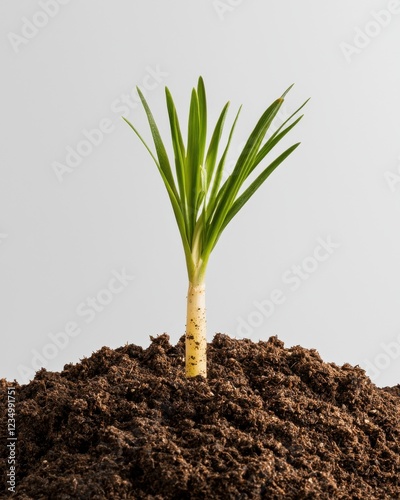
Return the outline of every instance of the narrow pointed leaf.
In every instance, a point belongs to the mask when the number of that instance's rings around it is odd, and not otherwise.
[[[240,106],[236,115],[229,134],[226,146],[217,167],[214,178],[212,184],[211,195],[210,193],[208,212],[208,220],[210,221],[214,214],[215,209],[221,197],[225,191],[226,187],[220,190],[220,186],[223,175],[224,167],[226,159],[236,125],[238,119],[241,111],[242,107]]]
[[[294,85],[294,83],[288,87],[283,94],[282,93],[281,99],[285,99],[286,96],[293,87]]]
[[[229,106],[229,101],[224,107],[218,119],[211,138],[206,157],[205,163],[207,171],[207,190],[211,182],[213,176],[218,154],[218,149],[227,113]]]
[[[204,164],[204,158],[206,145],[207,129],[207,106],[206,93],[203,79],[200,76],[198,83],[197,91],[199,112],[199,163],[202,167]]]
[[[153,153],[150,148],[147,144],[143,138],[137,130],[127,118],[123,117],[121,118],[130,126],[141,141],[149,153],[156,164],[159,170],[161,170],[161,168],[159,162],[156,157]]]
[[[174,179],[166,150],[160,135],[159,131],[147,102],[139,87],[136,87],[146,113],[156,150],[160,166],[164,175],[166,178],[176,198],[179,200],[179,196],[176,188]]]
[[[309,98],[282,123],[275,132],[271,135],[270,139],[272,139],[277,135],[280,133],[280,132],[293,117],[297,115],[300,110],[309,102],[310,98]]]
[[[174,102],[172,96],[166,87],[166,99],[170,125],[172,142],[175,158],[175,164],[177,181],[180,195],[181,207],[187,226],[188,223],[187,218],[187,203],[185,171],[185,149],[180,128],[179,122]]]
[[[263,159],[279,142],[303,117],[305,115],[302,115],[299,117],[290,125],[283,130],[282,130],[290,120],[295,117],[302,108],[307,104],[310,99],[307,99],[304,103],[287,118],[270,137],[265,144],[258,153],[250,172],[251,173],[254,169]],[[288,90],[290,90],[290,86]]]
[[[254,162],[249,172],[249,175],[265,157],[283,138],[290,130],[296,126],[298,122],[302,119],[303,115],[302,115],[290,125],[277,135],[272,136],[260,150],[256,157]]]
[[[186,163],[185,169],[188,206],[189,230],[189,241],[192,240],[196,219],[196,212],[197,192],[199,188],[199,180],[200,176],[199,167],[199,135],[200,131],[199,122],[199,110],[197,94],[194,88],[192,92],[189,114],[188,129],[188,137]]]

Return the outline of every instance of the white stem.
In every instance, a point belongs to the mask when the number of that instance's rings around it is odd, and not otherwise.
[[[187,302],[186,344],[186,377],[194,377],[198,375],[207,376],[206,355],[207,346],[206,329],[205,287],[205,284],[195,285],[189,283]]]

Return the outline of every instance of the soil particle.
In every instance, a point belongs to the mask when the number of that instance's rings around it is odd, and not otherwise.
[[[114,499],[205,499],[323,499],[400,499],[400,386],[378,389],[359,367],[323,362],[317,352],[296,346],[287,350],[277,337],[255,343],[249,340],[236,340],[219,333],[208,346],[208,378],[185,379],[184,370],[184,337],[173,347],[167,334],[154,338],[147,350],[131,344],[114,350],[105,347],[79,363],[66,365],[60,374],[41,369],[29,384],[16,387],[17,456],[16,497],[21,500]],[[4,444],[1,448],[0,475],[5,479],[7,471],[7,449]],[[6,480],[2,479],[0,498],[8,498]],[[0,382],[4,402],[8,383],[3,378]],[[6,420],[1,427],[1,442],[6,443]]]

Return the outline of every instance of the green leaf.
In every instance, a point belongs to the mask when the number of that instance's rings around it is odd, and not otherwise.
[[[172,96],[167,86],[165,89],[167,106],[171,132],[171,136],[175,158],[176,173],[180,196],[181,204],[181,209],[185,219],[186,228],[188,226],[186,181],[185,174],[185,147],[183,142],[181,130],[175,106]]]
[[[213,176],[218,154],[219,145],[227,113],[229,106],[229,101],[224,107],[218,119],[212,135],[212,136],[207,152],[206,159],[205,163],[207,172],[207,191],[210,184]]]
[[[197,194],[200,187],[200,171],[199,154],[200,156],[199,141],[200,128],[199,119],[199,108],[197,94],[195,88],[192,91],[189,114],[188,127],[188,137],[186,163],[186,181],[188,205],[189,233],[189,241],[191,242],[196,221],[197,211],[196,212]]]
[[[159,131],[147,102],[139,87],[136,87],[146,113],[153,139],[155,145],[160,167],[164,175],[167,180],[169,185],[177,200],[179,200],[179,196],[175,186],[175,182],[170,165],[167,153],[159,132]]]
[[[297,125],[304,115],[299,116],[294,122],[285,128],[284,128],[287,123],[294,118],[303,107],[307,104],[310,99],[307,99],[302,105],[287,118],[271,136],[260,150],[250,171],[250,174],[254,169],[263,159],[280,141],[285,135]],[[293,86],[292,85],[288,90]]]
[[[310,97],[284,121],[281,125],[274,133],[271,137],[271,138],[279,133],[282,128],[295,116],[296,116],[301,109],[310,101]]]
[[[219,190],[223,174],[226,159],[234,132],[242,107],[240,106],[236,115],[229,134],[226,146],[217,167],[214,178],[212,183],[212,187],[211,192],[209,199],[208,216],[208,227],[210,224],[210,222],[214,215],[215,209],[226,188],[226,183],[223,189]]]
[[[281,96],[281,98],[283,101],[286,97],[286,96],[293,87],[294,86],[294,82],[293,84],[289,86]]]
[[[204,166],[204,157],[206,145],[207,131],[207,105],[205,88],[203,80],[201,76],[198,81],[197,94],[198,98],[199,116],[199,162],[200,166]]]
[[[159,170],[161,170],[160,164],[159,163],[156,157],[153,153],[150,148],[147,144],[143,138],[137,130],[127,118],[123,117],[121,118],[132,128],[135,133],[139,138],[149,153],[156,164]]]
[[[249,174],[253,171],[264,158],[283,138],[298,122],[302,119],[303,115],[299,116],[294,122],[277,135],[274,134],[265,144],[260,150],[257,155],[251,168]]]
[[[285,128],[284,128],[286,124],[290,122],[307,103],[311,99],[307,99],[304,103],[285,120],[271,136],[260,150],[249,173],[251,173],[254,169],[263,159],[280,141],[296,124],[302,119],[304,115],[299,116],[294,122]],[[292,85],[288,90],[294,86]],[[288,92],[286,90],[285,94]]]

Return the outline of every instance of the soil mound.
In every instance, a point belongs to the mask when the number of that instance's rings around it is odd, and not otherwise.
[[[359,367],[324,363],[316,351],[297,346],[288,349],[275,337],[256,343],[249,340],[236,340],[219,333],[208,346],[208,378],[185,379],[183,366],[184,337],[173,347],[167,334],[154,338],[147,350],[131,344],[114,350],[105,347],[79,363],[66,365],[61,373],[40,370],[29,384],[16,387],[17,456],[16,497],[21,500],[112,499],[242,499],[400,499],[400,386],[382,389],[376,387]],[[0,468],[3,479],[0,489],[0,498],[8,498],[5,481],[7,448],[2,445]],[[5,423],[2,427],[2,442],[6,444]],[[2,379],[2,392],[6,394],[7,382]]]

